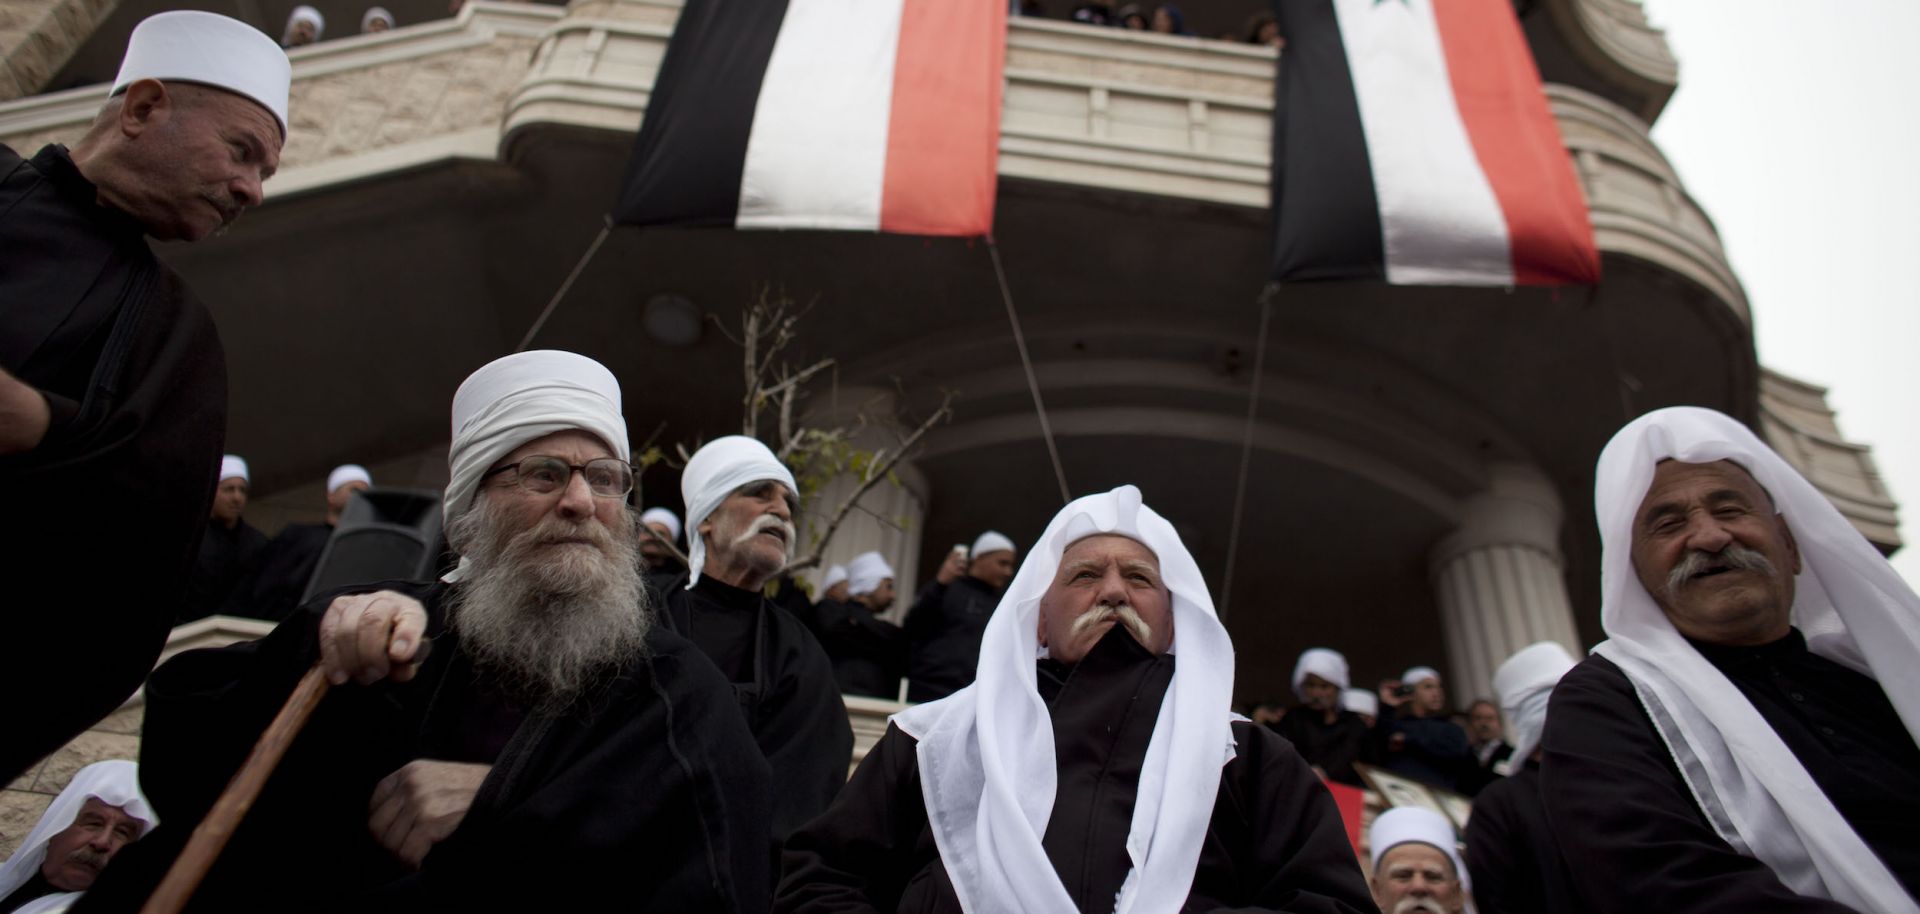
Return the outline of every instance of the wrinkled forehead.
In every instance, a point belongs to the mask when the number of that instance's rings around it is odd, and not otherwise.
[[[526,441],[502,458],[502,462],[514,462],[529,456],[544,455],[589,459],[617,456],[612,447],[595,433],[581,428],[571,428],[551,433]]]
[[[1667,457],[1657,463],[1645,494],[1635,512],[1635,517],[1643,517],[1653,510],[1693,492],[1703,493],[1729,490],[1742,493],[1760,503],[1771,506],[1775,503],[1771,494],[1747,468],[1735,461],[1728,459],[1699,463],[1691,463]]]
[[[1161,570],[1159,556],[1149,547],[1140,541],[1121,534],[1100,533],[1086,536],[1071,543],[1063,550],[1060,566],[1062,570],[1072,567],[1094,565],[1105,566],[1114,562],[1127,563],[1143,563],[1157,573]]]
[[[1420,869],[1437,868],[1446,874],[1448,878],[1457,878],[1451,858],[1446,852],[1428,843],[1410,840],[1394,845],[1381,856],[1376,872],[1380,874],[1390,873],[1395,866],[1410,866]]]
[[[89,795],[76,814],[74,823],[70,823],[69,827],[77,823],[90,812],[111,821],[124,818],[145,826],[145,821],[129,812],[125,806],[115,805],[100,797]]]

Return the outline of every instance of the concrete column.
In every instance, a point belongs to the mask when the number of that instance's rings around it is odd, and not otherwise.
[[[1495,668],[1518,649],[1541,640],[1558,641],[1579,657],[1580,644],[1565,584],[1559,542],[1563,511],[1553,485],[1535,467],[1502,463],[1491,468],[1489,489],[1468,499],[1461,527],[1433,548],[1430,564],[1452,676],[1448,684],[1450,703],[1460,707],[1479,696],[1496,700],[1491,683]]]
[[[899,482],[883,479],[870,488],[844,519],[823,553],[821,566],[803,574],[819,594],[818,583],[832,564],[845,564],[858,554],[877,549],[895,570],[896,601],[884,616],[898,623],[910,605],[918,583],[917,567],[929,498],[927,481],[909,459],[897,464],[893,474]],[[854,440],[856,446],[869,451],[881,448],[896,450],[903,431],[893,424],[893,394],[879,389],[840,387],[835,396],[846,424],[853,424],[856,416],[865,416],[865,428]],[[850,474],[827,481],[804,505],[799,554],[807,554],[836,509],[859,484]]]

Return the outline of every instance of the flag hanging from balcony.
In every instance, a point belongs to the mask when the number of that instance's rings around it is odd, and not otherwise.
[[[984,235],[992,229],[1008,4],[998,0],[687,0],[651,93],[613,216],[618,223],[750,228],[862,230],[932,235]]]
[[[1284,280],[1382,278],[1393,284],[1510,285],[1594,284],[1599,278],[1599,260],[1586,204],[1510,0],[1278,0],[1276,7],[1284,38],[1276,94],[1272,188],[1275,225],[1273,279]]]

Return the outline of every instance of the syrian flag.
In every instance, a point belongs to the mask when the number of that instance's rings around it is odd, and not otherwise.
[[[984,235],[991,231],[995,195],[1007,10],[1005,0],[687,0],[655,83],[613,216],[618,223],[749,228],[864,230],[932,235]]]
[[[1391,283],[1444,285],[1591,284],[1599,280],[1599,258],[1581,189],[1541,86],[1540,77],[1508,0],[1281,0],[1275,5],[1286,44],[1281,54],[1276,99],[1272,190],[1276,232],[1272,277],[1279,280],[1382,278]]]

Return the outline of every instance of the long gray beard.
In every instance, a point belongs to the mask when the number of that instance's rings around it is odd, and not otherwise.
[[[564,713],[618,674],[630,660],[645,654],[644,639],[652,619],[640,573],[632,512],[623,512],[622,529],[610,530],[594,519],[577,525],[548,516],[530,530],[505,531],[495,508],[485,500],[449,525],[449,537],[471,563],[470,576],[453,592],[449,623],[478,668],[495,679],[502,691],[542,713]],[[588,537],[594,548],[575,546],[543,548],[540,544],[559,537]]]

